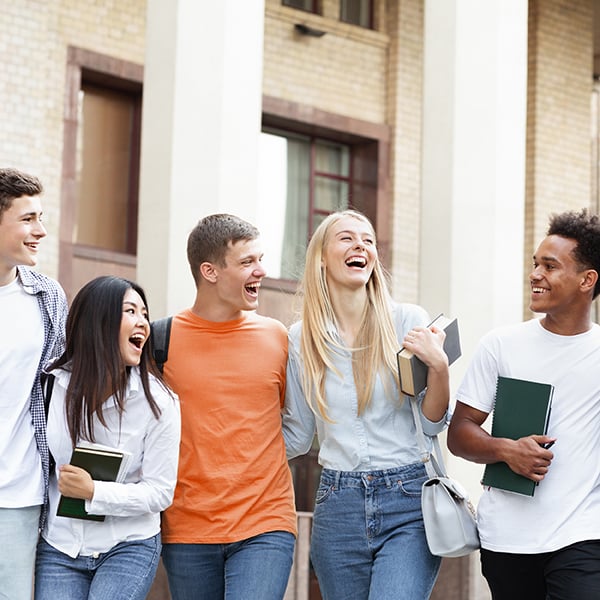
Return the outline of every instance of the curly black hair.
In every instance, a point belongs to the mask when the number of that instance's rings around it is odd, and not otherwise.
[[[584,208],[580,212],[572,211],[551,215],[547,235],[557,235],[574,240],[578,243],[573,251],[574,258],[578,262],[582,269],[592,269],[600,273],[600,217]],[[600,277],[594,289],[593,297],[596,298],[600,293]]]

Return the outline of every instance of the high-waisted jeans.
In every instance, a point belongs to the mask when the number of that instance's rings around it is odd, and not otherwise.
[[[432,555],[427,546],[421,509],[421,488],[427,476],[422,463],[387,470],[366,472],[343,472],[323,469],[317,494],[312,533],[311,556],[324,600],[425,600],[429,597],[439,570],[441,559]]]

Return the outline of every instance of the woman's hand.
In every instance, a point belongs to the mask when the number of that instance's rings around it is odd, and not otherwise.
[[[430,327],[416,327],[409,331],[405,337],[403,342],[403,346],[412,352],[424,363],[430,368],[436,371],[448,369],[448,359],[446,354],[443,349],[443,346],[446,335],[443,329],[432,326]]]
[[[443,349],[444,342],[446,335],[444,330],[433,326],[428,327],[416,327],[407,333],[403,341],[404,347],[411,351],[428,366],[427,383],[427,388],[421,409],[425,417],[435,423],[439,422],[446,414],[449,402],[449,373],[448,358]]]
[[[59,466],[58,489],[61,494],[68,497],[89,500],[93,499],[94,491],[94,483],[89,473],[83,469],[69,464]]]

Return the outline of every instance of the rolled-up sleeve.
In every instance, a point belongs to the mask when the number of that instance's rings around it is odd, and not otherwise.
[[[282,427],[288,459],[304,454],[310,450],[315,433],[315,416],[308,404],[301,383],[300,362],[298,353],[290,340],[287,368],[285,402],[282,417]]]

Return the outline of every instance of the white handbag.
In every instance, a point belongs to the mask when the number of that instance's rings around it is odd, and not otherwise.
[[[456,481],[447,476],[437,435],[432,438],[435,454],[428,452],[416,399],[410,399],[420,449],[429,479],[423,484],[421,503],[427,543],[432,554],[443,557],[460,557],[477,550],[480,546],[475,510],[468,497],[466,490]]]

